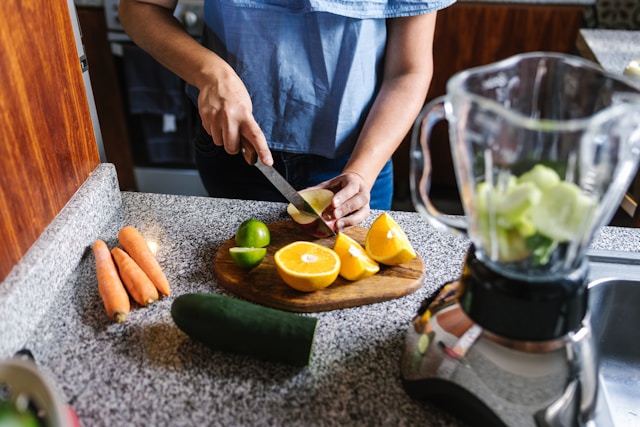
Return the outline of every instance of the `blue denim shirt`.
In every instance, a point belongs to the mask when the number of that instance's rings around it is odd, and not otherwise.
[[[264,132],[271,149],[297,153],[309,153],[334,158],[347,154],[352,150],[381,82],[386,36],[386,18],[421,14],[449,6],[455,0],[355,0],[206,0],[205,5],[206,28],[202,43],[217,53],[233,67],[245,84],[252,99],[254,116]]]

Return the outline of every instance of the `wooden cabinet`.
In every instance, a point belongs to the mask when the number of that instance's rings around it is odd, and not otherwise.
[[[128,131],[122,106],[123,102],[112,53],[108,42],[104,8],[100,7],[78,7],[77,12],[88,64],[91,83],[107,161],[115,166],[121,190],[131,191],[137,189],[134,172],[134,167]]]
[[[4,279],[94,169],[100,161],[87,98],[67,0],[2,0],[0,4],[0,14],[3,18],[0,27],[0,281]]]
[[[520,53],[536,51],[547,51],[573,53],[585,6],[577,5],[512,3],[459,2],[438,13],[434,44],[434,74],[427,100],[445,94],[447,81],[456,72],[476,66],[490,63]],[[442,197],[452,196],[457,199],[457,189],[452,165],[446,124],[439,124],[436,128],[430,145],[433,159],[432,192]],[[407,138],[394,156],[396,185],[396,198],[409,198],[409,138]]]

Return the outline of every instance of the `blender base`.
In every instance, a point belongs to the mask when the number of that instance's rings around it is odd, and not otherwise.
[[[401,365],[401,375],[405,389],[413,398],[433,402],[472,425],[485,426],[586,426],[594,416],[597,382],[597,365],[587,316],[578,329],[555,339],[543,341],[525,341],[502,337],[483,328],[468,316],[459,303],[461,288],[460,281],[447,283],[435,298],[424,303],[407,331]]]
[[[408,394],[417,400],[428,401],[454,414],[468,425],[474,427],[507,427],[497,415],[482,401],[463,387],[459,385],[449,381],[437,378],[427,378],[422,380],[409,381],[403,380],[403,385]]]

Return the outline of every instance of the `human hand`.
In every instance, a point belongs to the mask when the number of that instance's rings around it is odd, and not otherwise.
[[[370,189],[365,183],[364,179],[359,175],[352,172],[348,172],[340,175],[330,180],[321,183],[311,188],[325,188],[335,192],[330,207],[324,213],[325,215],[330,214],[332,217],[327,219],[335,219],[335,227],[336,231],[340,231],[360,223],[369,217],[370,210]]]
[[[264,135],[252,114],[252,104],[249,94],[240,78],[233,73],[229,73],[222,79],[213,79],[201,88],[198,98],[198,108],[203,127],[212,138],[215,145],[222,146],[230,154],[238,154],[241,150],[241,140],[244,144],[249,143],[265,165],[273,165],[273,160]],[[250,163],[247,153],[244,158]]]

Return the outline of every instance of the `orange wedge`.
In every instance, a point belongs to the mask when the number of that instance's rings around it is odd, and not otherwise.
[[[370,257],[381,264],[390,265],[398,265],[409,261],[417,256],[415,251],[403,230],[388,213],[383,212],[373,223],[367,234],[365,242],[365,250]]]
[[[339,274],[345,279],[351,281],[357,281],[376,274],[380,269],[379,264],[368,255],[363,247],[354,239],[343,233],[339,232],[336,238],[333,249],[340,257],[341,265]]]
[[[336,279],[340,270],[340,259],[336,253],[331,249],[316,243],[304,241],[296,241],[285,246],[278,250],[274,256],[274,260],[277,272],[285,283],[291,287],[300,291],[307,292],[312,292],[325,288],[333,283]]]

